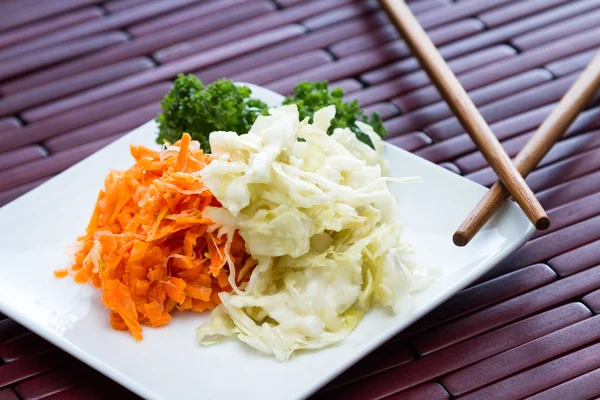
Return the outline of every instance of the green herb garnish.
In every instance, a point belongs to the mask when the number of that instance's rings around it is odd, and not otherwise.
[[[202,147],[206,152],[210,152],[209,134],[214,131],[232,131],[240,133],[247,133],[258,115],[265,113],[268,109],[266,104],[258,100],[250,98],[251,90],[245,87],[237,87],[229,80],[219,80],[205,87],[197,77],[191,74],[187,75],[180,74],[175,81],[174,86],[161,102],[163,113],[157,117],[159,129],[158,143],[162,144],[166,142],[173,143],[180,139],[184,132],[189,133],[193,140],[199,141]]]
[[[301,120],[307,117],[312,118],[313,114],[320,109],[329,105],[335,105],[336,109],[336,113],[335,117],[332,121],[328,133],[331,135],[336,128],[350,128],[356,135],[358,139],[372,147],[374,147],[369,137],[360,130],[356,125],[356,121],[361,121],[370,125],[379,136],[384,137],[387,133],[379,116],[376,112],[369,119],[360,108],[357,101],[345,102],[343,100],[344,91],[340,88],[329,90],[327,81],[309,83],[306,82],[298,84],[295,88],[292,96],[287,96],[282,104],[296,104],[298,108]]]
[[[268,106],[261,101],[250,98],[251,90],[245,87],[236,87],[231,80],[221,79],[205,87],[194,75],[179,74],[175,82],[174,86],[161,102],[163,113],[157,117],[159,129],[158,143],[173,143],[180,139],[184,132],[188,132],[194,140],[199,141],[204,151],[210,154],[209,134],[214,131],[231,131],[240,133],[247,133],[259,115],[267,114]],[[329,91],[327,81],[310,83],[301,83],[297,85],[292,96],[286,97],[283,104],[297,104],[301,120],[307,117],[312,119],[312,115],[321,108],[335,104],[336,114],[328,133],[331,134],[335,128],[350,128],[360,140],[372,147],[371,139],[356,127],[355,122],[362,121],[372,126],[377,135],[385,136],[386,131],[378,114],[374,114],[368,118],[360,108],[357,101],[343,102],[344,91],[338,88]]]

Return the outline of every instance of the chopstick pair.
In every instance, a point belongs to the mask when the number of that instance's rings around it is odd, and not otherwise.
[[[514,159],[514,164],[524,178],[531,172],[547,153],[556,141],[558,141],[580,112],[594,96],[600,86],[600,53],[598,53],[562,98],[552,113],[548,116]],[[500,207],[509,196],[509,194],[500,182],[496,182],[490,189],[453,235],[453,241],[458,246],[465,246]]]
[[[455,233],[452,239],[457,246],[465,246],[510,194],[537,229],[542,230],[549,228],[550,221],[545,211],[523,179],[537,164],[552,146],[556,142],[593,95],[600,84],[600,56],[596,57],[560,102],[558,106],[544,122],[516,158],[514,164],[469,97],[417,20],[403,0],[380,0],[381,4],[405,41],[449,106],[465,130],[470,136],[501,181],[496,182]]]

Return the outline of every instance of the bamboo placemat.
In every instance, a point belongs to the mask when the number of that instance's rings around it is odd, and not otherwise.
[[[160,101],[178,72],[195,72],[206,84],[222,76],[255,83],[286,94],[300,81],[325,79],[346,90],[348,99],[356,99],[369,111],[378,111],[385,120],[392,143],[489,187],[496,178],[375,2],[371,0],[60,0],[5,0],[0,3],[0,205],[4,205],[158,114]],[[526,180],[549,213],[553,224],[484,277],[350,369],[314,397],[320,399],[413,399],[484,398],[513,399],[536,395],[536,399],[589,399],[600,395],[600,223],[600,104],[595,100]],[[592,57],[600,50],[600,0],[419,0],[409,4],[511,156],[515,156]],[[0,400],[136,398],[134,395],[0,314]]]

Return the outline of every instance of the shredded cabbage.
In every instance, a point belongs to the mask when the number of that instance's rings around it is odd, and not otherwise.
[[[428,280],[427,270],[410,262],[413,247],[400,241],[402,227],[396,218],[396,200],[387,187],[387,182],[414,182],[416,178],[394,179],[386,177],[387,166],[382,156],[383,143],[368,124],[356,123],[371,140],[375,150],[358,140],[350,128],[336,129],[330,137],[326,132],[335,113],[334,105],[315,112],[312,125],[307,119],[301,121],[295,104],[269,110],[270,116],[259,116],[249,132],[239,136],[232,132],[212,132],[210,142],[215,159],[200,172],[203,180],[224,208],[206,208],[203,216],[215,221],[217,227],[230,237],[238,230],[256,264],[248,282],[238,286],[235,271],[230,271],[230,283],[235,293],[220,293],[222,303],[213,311],[210,322],[197,328],[197,340],[206,346],[232,335],[258,350],[284,362],[295,350],[321,348],[342,340],[353,330],[363,315],[373,306],[390,306],[396,312],[408,312],[412,308],[411,291],[422,287]]]

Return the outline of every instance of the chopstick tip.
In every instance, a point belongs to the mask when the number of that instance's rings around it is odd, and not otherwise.
[[[544,216],[539,219],[538,220],[535,225],[538,230],[545,230],[549,228],[550,224],[550,220],[548,216]]]
[[[462,232],[458,231],[456,232],[455,232],[452,238],[455,245],[459,247],[464,247],[469,242],[469,238]]]

